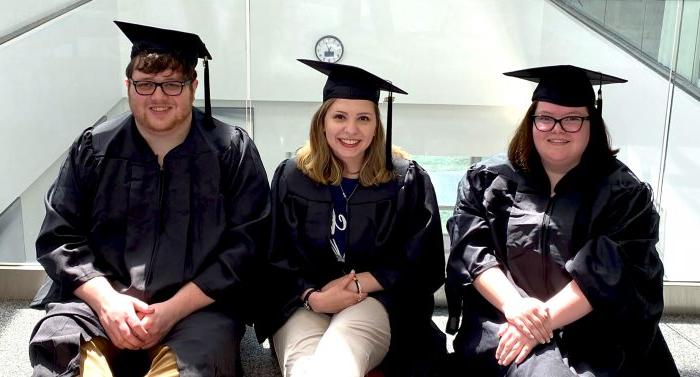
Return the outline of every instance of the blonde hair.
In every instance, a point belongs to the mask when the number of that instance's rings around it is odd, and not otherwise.
[[[326,140],[324,129],[324,120],[330,106],[336,101],[334,97],[324,102],[312,117],[309,138],[306,144],[296,152],[296,166],[307,176],[317,183],[335,185],[339,185],[341,181],[343,168],[342,162],[334,155]],[[394,172],[386,169],[385,145],[385,132],[381,121],[378,105],[374,104],[375,117],[377,121],[377,129],[372,141],[365,152],[364,160],[360,170],[358,179],[361,185],[366,186],[377,185],[388,182],[395,177]],[[408,158],[408,154],[399,147],[392,146],[392,153],[395,157]]]

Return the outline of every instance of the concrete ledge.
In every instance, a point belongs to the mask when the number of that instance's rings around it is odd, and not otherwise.
[[[668,281],[664,283],[664,300],[665,304],[664,309],[664,314],[700,314],[700,283],[694,282],[674,282]]]
[[[0,264],[0,299],[5,299],[28,300],[32,299],[44,280],[46,276],[45,272],[42,266],[36,263],[24,263],[22,264]]]

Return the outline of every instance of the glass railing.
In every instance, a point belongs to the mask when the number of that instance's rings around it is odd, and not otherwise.
[[[576,16],[585,23],[624,46],[643,61],[654,65],[666,75],[670,69],[676,74],[677,83],[697,97],[700,97],[700,1],[690,0],[551,0]]]
[[[0,93],[0,102],[8,105],[4,122],[0,123],[1,176],[6,177],[0,190],[0,212],[20,196],[22,220],[26,260],[32,260],[34,240],[44,214],[41,199],[55,173],[37,185],[31,185],[66,150],[78,133],[103,115],[128,109],[124,100],[123,70],[128,60],[129,44],[110,21],[116,19],[199,33],[212,54],[211,71],[213,107],[218,118],[247,127],[254,138],[269,175],[307,139],[310,118],[319,105],[325,77],[295,61],[296,57],[315,59],[315,44],[322,36],[333,35],[342,41],[344,52],[340,63],[360,66],[390,80],[410,94],[396,97],[394,112],[394,143],[404,148],[431,173],[444,221],[451,213],[458,181],[474,159],[504,152],[516,126],[529,104],[534,85],[503,76],[501,72],[550,64],[575,64],[629,79],[629,84],[606,86],[604,114],[614,145],[621,149],[619,157],[661,196],[657,203],[662,213],[660,249],[663,253],[669,280],[700,281],[700,250],[692,236],[700,226],[700,179],[689,173],[700,170],[696,157],[700,152],[700,129],[695,125],[700,117],[700,102],[685,90],[676,90],[681,79],[694,86],[698,84],[698,1],[558,1],[542,0],[444,1],[440,7],[421,0],[360,1],[356,0],[282,2],[275,0],[194,2],[186,0],[153,0],[146,2],[119,0],[95,0],[0,46],[0,71],[8,89]],[[599,32],[617,35],[616,39],[602,37],[588,26],[595,24]],[[561,9],[576,10],[576,19]],[[198,91],[196,104],[201,104],[202,90]]]

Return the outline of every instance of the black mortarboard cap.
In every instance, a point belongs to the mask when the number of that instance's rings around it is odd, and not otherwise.
[[[141,53],[160,53],[171,54],[182,58],[185,63],[195,66],[199,58],[204,59],[204,79],[205,101],[205,111],[210,120],[211,118],[211,110],[209,86],[209,78],[208,61],[212,58],[201,38],[196,34],[174,30],[165,29],[119,21],[113,21],[132,43],[132,48],[130,57],[133,58]]]
[[[408,94],[405,91],[397,87],[390,82],[360,68],[352,66],[335,63],[331,63],[305,59],[296,59],[299,61],[311,67],[328,76],[323,92],[323,101],[333,98],[354,99],[359,99],[368,100],[378,104],[381,90],[389,91],[387,111],[386,156],[386,165],[388,170],[393,170],[391,149],[392,129],[392,111],[393,93]]]
[[[602,93],[601,86],[606,84],[627,82],[627,80],[598,72],[570,65],[557,65],[525,69],[503,73],[506,75],[539,83],[532,95],[532,101],[545,101],[564,106],[576,107],[596,104],[597,111],[602,112]],[[593,85],[599,85],[597,105]]]

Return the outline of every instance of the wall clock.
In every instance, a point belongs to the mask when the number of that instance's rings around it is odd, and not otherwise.
[[[332,35],[327,35],[322,37],[316,42],[315,51],[317,59],[324,62],[335,63],[337,62],[343,57],[344,47],[341,41],[336,37]]]

